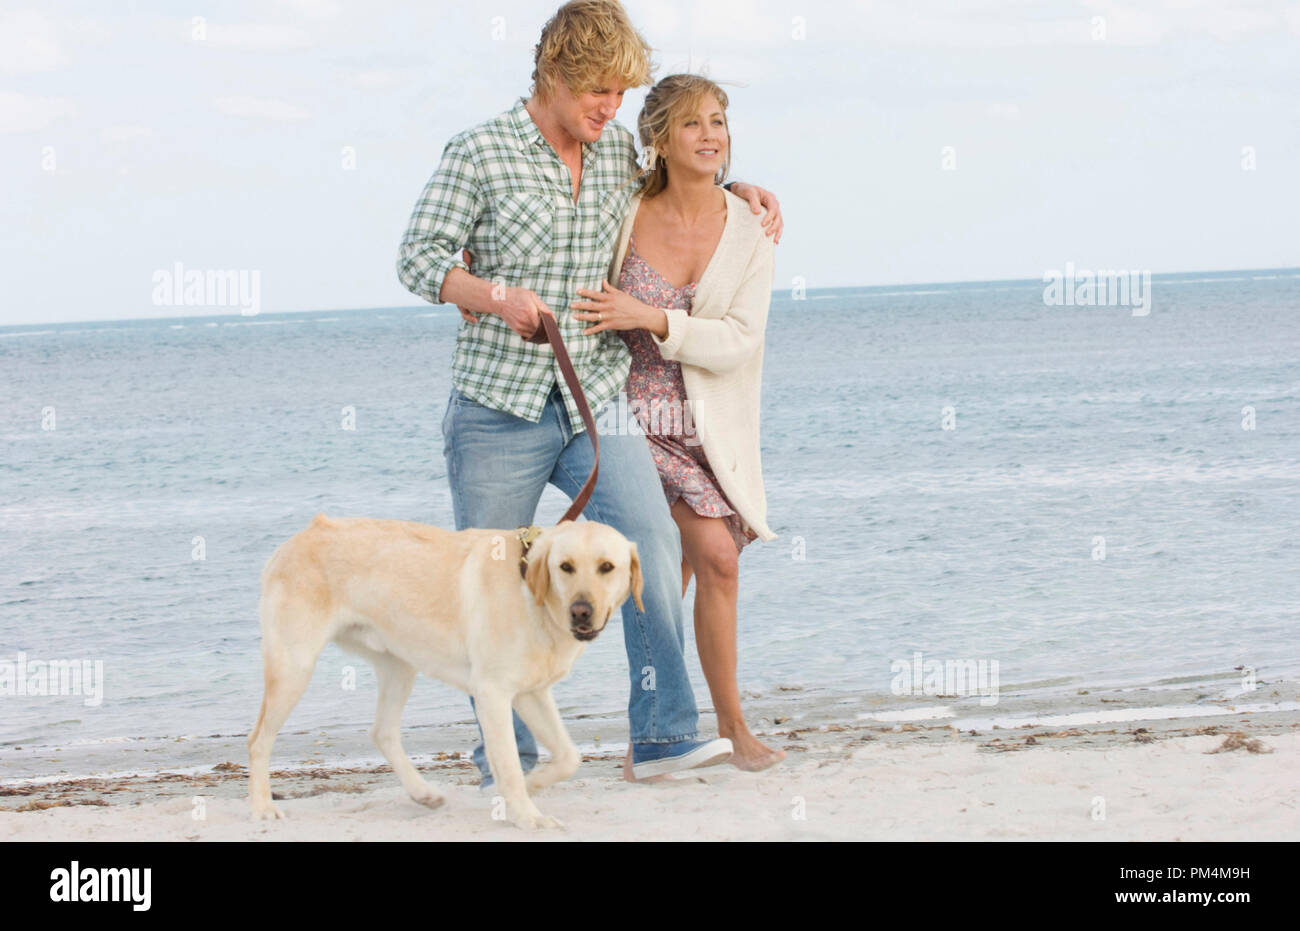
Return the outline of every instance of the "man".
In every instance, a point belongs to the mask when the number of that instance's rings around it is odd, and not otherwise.
[[[648,48],[616,0],[575,0],[563,6],[545,26],[535,52],[532,94],[495,118],[451,137],[414,210],[400,250],[397,273],[408,290],[434,303],[454,303],[462,309],[452,372],[453,386],[442,424],[456,527],[512,528],[529,525],[547,482],[575,498],[592,467],[592,448],[551,346],[529,343],[544,312],[554,316],[593,414],[618,397],[629,374],[630,354],[614,330],[587,337],[567,307],[581,287],[600,290],[634,185],[636,154],[631,132],[613,120],[626,87],[651,84]],[[698,714],[683,655],[680,540],[643,435],[602,435],[599,477],[584,513],[590,519],[612,525],[637,545],[645,584],[642,613],[629,598],[622,609],[630,688],[629,713],[630,747],[623,774],[632,781],[726,760],[732,750],[729,739],[699,740]],[[776,198],[758,187],[736,183],[732,192],[768,209],[768,234],[780,236],[781,221]],[[516,714],[513,723],[522,766],[529,771],[538,761],[534,737]],[[493,783],[481,741],[472,754],[486,788]],[[463,247],[473,256],[476,275],[458,255]]]

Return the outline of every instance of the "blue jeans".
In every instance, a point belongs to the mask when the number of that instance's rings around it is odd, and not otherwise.
[[[681,585],[681,545],[646,438],[641,434],[612,435],[600,434],[600,474],[582,516],[612,526],[637,545],[644,581],[642,613],[630,596],[622,606],[624,640],[629,666],[629,730],[632,743],[669,743],[696,738],[699,715],[685,665]],[[572,431],[558,384],[554,386],[538,424],[475,402],[453,386],[441,426],[457,531],[471,527],[511,529],[532,523],[544,486],[553,484],[573,500],[591,471],[593,456],[589,437]],[[522,766],[527,771],[537,763],[537,747],[533,736],[516,713],[512,721]],[[484,777],[489,774],[480,727],[480,740],[472,758]]]

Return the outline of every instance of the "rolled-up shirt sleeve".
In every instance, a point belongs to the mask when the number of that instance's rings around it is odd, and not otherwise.
[[[440,164],[424,188],[414,208],[399,250],[397,272],[402,284],[414,294],[433,303],[443,303],[440,294],[444,278],[453,267],[470,270],[459,256],[484,209],[484,199],[477,178],[473,157],[462,134],[452,137],[445,146]]]

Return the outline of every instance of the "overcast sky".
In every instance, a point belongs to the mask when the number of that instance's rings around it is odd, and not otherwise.
[[[1033,277],[1064,266],[1164,271],[1300,266],[1300,2],[1097,2],[628,0],[625,7],[655,51],[656,77],[690,69],[727,83],[735,176],[775,190],[787,221],[773,286],[786,290],[797,275],[816,287]],[[261,312],[419,304],[395,278],[395,254],[412,206],[451,134],[499,113],[528,91],[533,45],[556,2],[402,2],[335,0],[173,3],[6,2],[0,17],[0,286],[0,324],[231,312],[229,308],[155,306],[155,272],[175,268],[258,272]],[[645,88],[630,90],[617,119],[634,128]]]

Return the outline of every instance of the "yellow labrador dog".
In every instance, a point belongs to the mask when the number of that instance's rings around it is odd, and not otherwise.
[[[520,574],[521,542],[512,530],[474,529],[454,532],[415,522],[317,516],[309,527],[278,547],[262,572],[260,611],[266,688],[258,720],[250,735],[250,807],[255,820],[284,817],[272,803],[268,763],[275,737],[307,687],[321,650],[331,641],[371,662],[378,680],[378,706],[372,736],[412,799],[431,808],[441,805],[446,797],[423,779],[403,751],[398,722],[418,672],[444,681],[474,696],[490,769],[515,824],[526,829],[562,826],[538,811],[528,794],[574,775],[580,761],[550,692],[631,593],[642,611],[643,580],[636,545],[610,526],[592,521],[566,521],[542,531],[528,551],[526,577]],[[524,777],[513,732],[511,705],[552,756]]]

